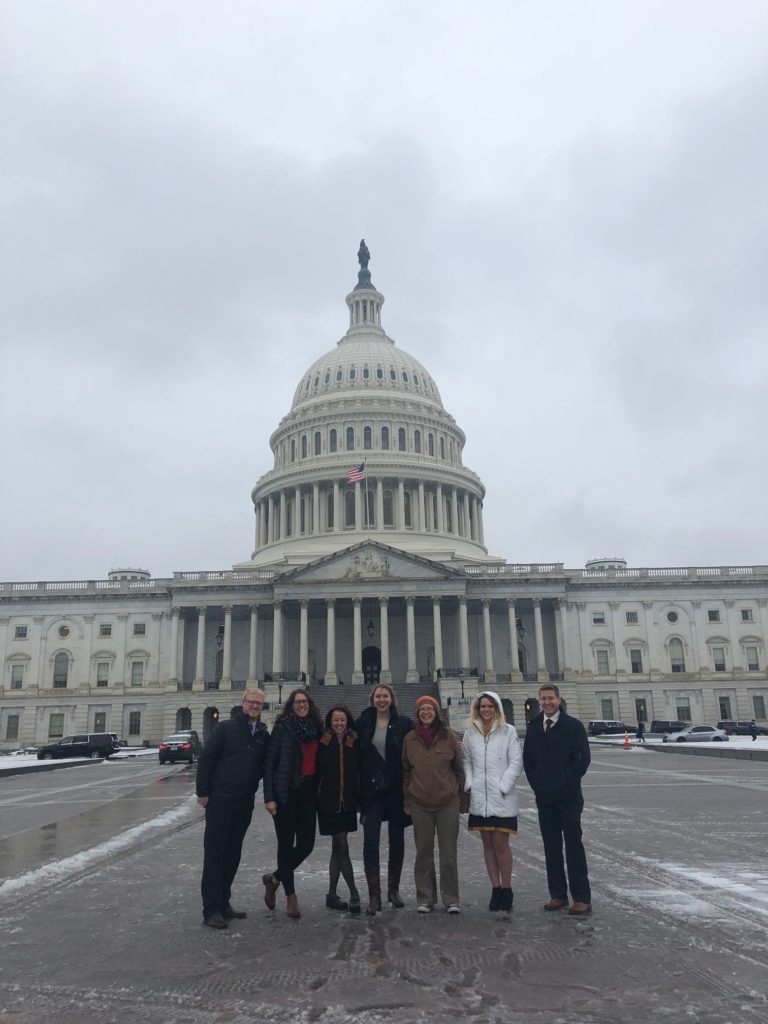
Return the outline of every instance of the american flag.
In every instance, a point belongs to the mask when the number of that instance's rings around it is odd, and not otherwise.
[[[353,483],[364,480],[366,475],[365,467],[365,463],[358,465],[348,470],[347,475],[347,480],[349,483]]]

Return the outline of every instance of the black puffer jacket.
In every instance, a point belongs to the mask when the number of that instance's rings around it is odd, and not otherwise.
[[[382,759],[372,742],[376,727],[377,712],[375,707],[368,707],[362,712],[355,725],[361,747],[361,810],[365,810],[366,802],[371,800],[376,794],[376,782],[382,778],[382,771],[386,777],[389,802],[394,798],[402,807],[402,746],[405,735],[413,729],[413,721],[409,718],[398,714],[396,708],[391,707],[386,742],[386,760]]]
[[[301,783],[302,755],[301,744],[284,719],[275,723],[270,738],[270,743],[265,763],[263,792],[265,803],[275,802],[279,805],[287,803],[291,792],[298,790]]]
[[[253,805],[254,797],[263,774],[267,749],[270,738],[266,728],[259,720],[255,734],[251,735],[248,717],[239,711],[236,716],[219,724],[206,743],[198,761],[196,781],[196,796],[209,797],[211,802],[223,802]]]

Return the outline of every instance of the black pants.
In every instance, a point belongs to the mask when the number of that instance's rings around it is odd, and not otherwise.
[[[310,855],[314,847],[316,830],[316,782],[313,777],[302,781],[298,789],[290,795],[289,800],[286,804],[279,804],[273,820],[277,838],[277,870],[273,873],[282,884],[286,895],[295,894],[294,875],[295,869]]]
[[[214,797],[205,808],[204,859],[201,886],[204,917],[223,912],[231,899],[231,887],[239,866],[243,841],[251,821],[253,809],[252,805],[235,804],[216,801]]]
[[[569,887],[573,901],[591,904],[591,894],[585,853],[582,841],[581,810],[550,804],[537,804],[539,824],[544,846],[549,893],[552,899],[567,899]],[[563,843],[565,847],[565,860],[568,876],[567,882],[563,854]]]
[[[376,870],[380,868],[380,835],[383,820],[386,812],[388,819],[388,837],[389,849],[388,860],[390,864],[402,864],[404,857],[404,824],[402,811],[397,807],[387,807],[392,798],[387,794],[382,794],[371,799],[367,804],[362,818],[364,837],[363,851],[364,867],[366,871]]]

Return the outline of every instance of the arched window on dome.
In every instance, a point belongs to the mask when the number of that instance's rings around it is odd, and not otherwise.
[[[375,514],[375,494],[371,489],[367,489],[363,492],[365,525],[368,527],[376,527]]]
[[[402,373],[402,377],[403,383],[409,384],[409,375],[407,371],[403,369]]]
[[[445,461],[445,440],[443,436],[440,436],[439,442],[440,452],[440,458]]]
[[[379,365],[376,369],[376,379],[380,381],[383,380],[384,375],[383,368]]]
[[[340,366],[336,372],[336,382],[340,384],[343,380],[343,370]]]
[[[305,385],[304,392],[305,396],[308,395],[310,386],[310,378],[307,378]]]
[[[382,450],[389,450],[390,446],[389,429],[386,425],[381,428],[381,436],[380,441]]]
[[[333,453],[337,451],[337,432],[335,428],[331,428],[329,435],[329,451]]]
[[[370,426],[365,426],[363,433],[363,446],[365,450],[371,450],[372,446],[372,430]]]
[[[414,432],[414,451],[417,453],[421,453],[422,449],[421,438],[421,431],[417,429]]]
[[[308,455],[308,441],[307,436],[305,433],[301,438],[301,458],[306,459]]]
[[[412,528],[412,511],[411,494],[409,490],[404,491],[404,508],[405,528]]]
[[[354,428],[350,426],[346,430],[346,451],[354,451],[355,445]]]
[[[406,433],[405,428],[401,427],[398,430],[398,451],[406,451]]]
[[[389,374],[390,379],[392,382],[396,382],[397,378],[397,374],[395,369],[390,367]]]
[[[350,489],[345,491],[344,496],[345,520],[345,528],[352,529],[355,527],[355,491]]]
[[[295,439],[291,439],[291,462],[295,462],[296,458],[296,444]]]
[[[356,380],[356,366],[350,366],[348,373],[349,380],[352,381]]]
[[[370,368],[365,364],[362,371],[362,376],[365,381],[370,380]]]
[[[313,382],[313,390],[317,390],[319,386],[320,378],[320,377],[319,373],[315,375]]]
[[[413,381],[414,385],[418,387],[419,385],[419,378],[418,376],[414,371],[413,376]]]
[[[383,523],[384,527],[394,527],[394,499],[393,492],[388,489],[383,491]]]
[[[334,526],[335,514],[334,495],[333,491],[329,491],[326,497],[326,530],[333,530]]]
[[[324,378],[324,383],[326,386],[330,384],[331,378],[331,373],[330,369],[327,369]]]
[[[316,431],[314,435],[314,454],[317,456],[321,454],[322,443],[321,434],[319,431]]]
[[[435,452],[434,435],[430,432],[428,435],[428,453],[430,456],[434,456]]]

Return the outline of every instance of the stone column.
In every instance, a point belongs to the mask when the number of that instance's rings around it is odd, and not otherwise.
[[[232,606],[227,604],[224,608],[225,617],[223,645],[222,676],[219,685],[220,690],[231,690],[232,686],[231,671],[231,653],[232,649],[231,642],[232,638],[231,634],[232,630]]]
[[[401,531],[405,529],[405,491],[403,479],[398,479],[398,527]]]
[[[301,525],[301,488],[296,485],[294,493],[294,511],[293,534],[296,538],[302,535]]]
[[[484,632],[485,674],[485,682],[494,682],[496,677],[493,664],[492,641],[490,615],[490,599],[482,599],[483,628]]]
[[[353,599],[353,671],[352,684],[363,684],[362,659],[361,611],[361,598],[357,597]],[[359,485],[356,486],[359,492]]]
[[[258,685],[257,668],[258,621],[258,605],[250,605],[249,662],[247,686],[254,686]]]
[[[421,532],[426,532],[426,526],[425,492],[423,480],[418,480],[418,515],[416,523],[416,528]]]
[[[340,486],[338,479],[333,481],[333,497],[334,521],[333,532],[340,532],[342,528],[341,519]]]
[[[281,490],[279,497],[280,505],[280,512],[279,533],[278,540],[284,540],[287,535],[287,504],[285,492]]]
[[[309,682],[308,634],[308,600],[302,600],[300,603],[300,636],[299,659],[299,672],[304,674],[305,681]]]
[[[442,485],[438,483],[436,487],[437,520],[436,527],[438,533],[443,534],[445,531],[444,521],[443,498]]]
[[[482,507],[482,504],[479,500],[477,505],[478,515],[477,519],[478,533],[478,540],[480,544],[484,546],[484,531]]]
[[[549,682],[549,675],[546,669],[545,660],[542,618],[541,613],[541,599],[537,598],[533,599],[534,612],[535,634],[535,640],[538,674],[538,682]]]
[[[384,514],[383,491],[383,480],[379,477],[376,482],[376,530],[382,530],[384,526]]]
[[[442,634],[440,597],[433,597],[433,624],[434,644],[435,654],[434,658],[435,670],[435,675],[437,675],[437,671],[443,669],[443,655]]]
[[[335,610],[335,601],[331,598],[326,598],[326,671],[324,679],[325,686],[338,684],[338,676],[336,670]]]
[[[274,543],[277,538],[276,536],[278,511],[277,510],[278,506],[274,495],[269,495],[269,512],[268,535],[268,543]]]
[[[354,484],[355,516],[355,531],[362,531],[366,528],[363,514],[363,507],[361,483],[358,479]]]
[[[471,523],[470,514],[469,497],[468,492],[464,491],[462,498],[464,529],[463,536],[467,538],[471,538]]]
[[[261,503],[261,510],[260,523],[261,527],[260,534],[260,547],[266,546],[268,542],[268,530],[270,513],[269,504],[265,499]]]
[[[381,655],[381,663],[380,682],[391,684],[390,656],[389,645],[388,612],[388,597],[379,597],[380,615]]]
[[[460,669],[468,671],[470,667],[469,662],[469,638],[468,631],[467,600],[465,595],[459,595],[459,639]]]
[[[196,659],[195,676],[193,682],[193,690],[202,692],[205,688],[204,668],[205,670],[205,640],[206,618],[206,606],[197,607],[198,617]]]
[[[258,502],[254,506],[254,549],[257,550],[260,546],[261,511]]]
[[[320,525],[321,521],[320,510],[320,490],[319,483],[315,482],[313,485],[313,512],[312,533],[316,535],[320,533]]]
[[[283,666],[283,636],[282,605],[280,601],[274,601],[273,641],[272,674],[281,673],[284,671]]]
[[[560,645],[562,654],[561,672],[565,673],[570,667],[568,663],[569,656],[567,636],[568,617],[567,616],[567,600],[563,598],[558,599],[559,620],[560,618],[559,629],[561,641]]]
[[[459,517],[458,508],[458,496],[456,487],[454,485],[451,489],[451,503],[452,533],[458,537],[460,534],[458,518]]]
[[[179,635],[179,625],[180,609],[177,607],[171,607],[171,633],[170,648],[169,683],[178,684],[178,657]]]
[[[415,619],[414,610],[415,598],[407,595],[406,600],[407,648],[407,663],[406,682],[411,683],[419,681],[416,659]]]
[[[520,664],[517,631],[517,619],[514,599],[507,599],[508,618],[510,645],[510,668],[512,681],[522,681],[522,673],[520,668]]]

